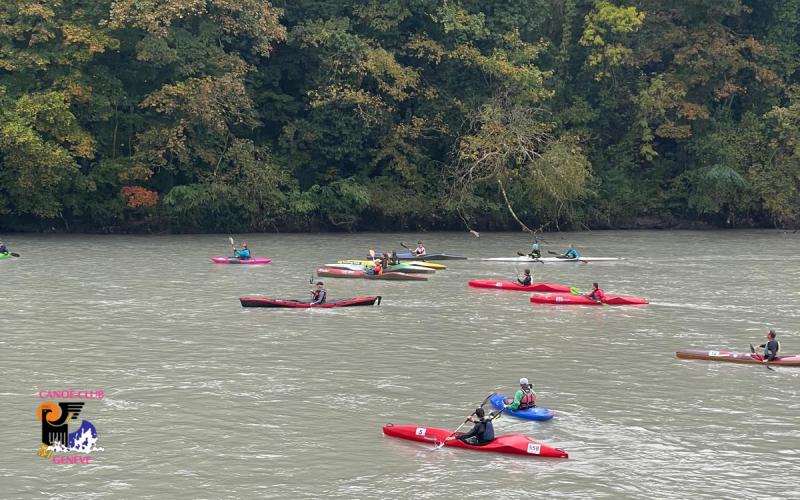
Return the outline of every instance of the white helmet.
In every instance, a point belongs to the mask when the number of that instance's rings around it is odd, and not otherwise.
[[[523,377],[524,378],[521,378],[519,382],[521,386],[522,385],[528,385],[529,382],[528,379]]]

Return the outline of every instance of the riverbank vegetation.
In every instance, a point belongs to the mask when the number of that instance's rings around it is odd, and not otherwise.
[[[0,227],[7,230],[152,231],[214,231],[567,228],[706,226],[796,226],[800,219],[800,1],[718,0],[194,0],[4,0],[0,6]]]

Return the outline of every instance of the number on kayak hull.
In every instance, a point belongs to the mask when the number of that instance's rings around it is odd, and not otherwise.
[[[719,357],[720,356],[720,352],[718,351],[709,351],[709,356],[715,357]]]
[[[541,445],[536,443],[529,443],[527,447],[527,453],[530,454],[539,455],[541,451]]]
[[[426,434],[427,429],[423,427],[417,427],[415,433],[418,436],[425,436]]]

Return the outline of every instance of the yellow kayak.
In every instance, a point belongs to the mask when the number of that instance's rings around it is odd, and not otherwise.
[[[430,262],[420,261],[406,261],[402,263],[412,264],[418,267],[424,267],[429,269],[440,270],[447,269],[447,266],[442,264]],[[352,264],[361,265],[367,267],[372,267],[375,263],[371,260],[366,260],[352,259],[350,260],[340,260],[336,262],[339,264]]]

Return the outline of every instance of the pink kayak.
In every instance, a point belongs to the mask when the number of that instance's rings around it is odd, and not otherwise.
[[[211,259],[214,263],[219,264],[268,264],[273,260],[270,258],[252,258],[244,260],[233,257],[211,257]]]
[[[647,299],[626,296],[614,295],[606,295],[605,300],[599,302],[582,295],[577,295],[558,293],[544,295],[534,295],[530,297],[530,302],[537,304],[566,305],[638,305],[642,305],[650,303]]]
[[[473,280],[468,282],[468,286],[478,288],[496,289],[512,291],[537,292],[570,293],[570,287],[565,285],[549,283],[534,283],[528,286],[524,286],[514,282],[508,281],[503,281],[484,279]]]
[[[445,446],[469,449],[478,451],[554,458],[568,458],[568,453],[561,449],[537,442],[525,435],[519,434],[498,435],[495,440],[483,445],[471,445],[456,439],[446,440],[447,437],[451,435],[451,431],[444,429],[420,426],[387,424],[383,429],[383,433],[387,436],[435,445],[444,442]]]

